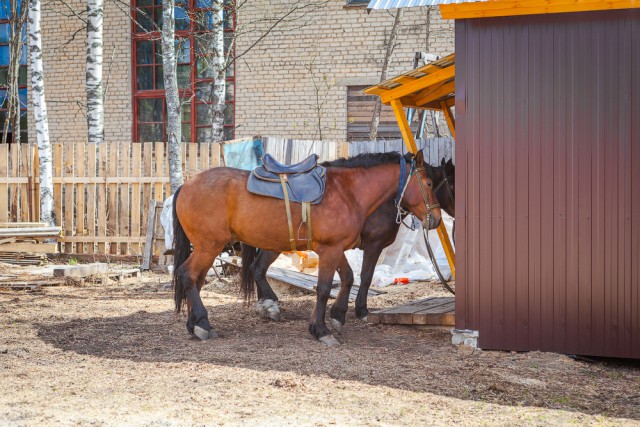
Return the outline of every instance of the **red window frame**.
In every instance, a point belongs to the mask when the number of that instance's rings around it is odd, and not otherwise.
[[[152,53],[152,63],[146,64],[138,64],[137,46],[140,41],[154,41],[160,44],[161,36],[160,31],[141,31],[136,22],[140,22],[138,18],[138,8],[153,8],[153,15],[150,22],[157,23],[156,15],[162,13],[162,4],[155,0],[151,2],[152,6],[136,6],[140,0],[133,0],[132,5],[134,21],[131,28],[132,39],[131,45],[132,59],[132,98],[133,120],[133,141],[140,142],[139,124],[160,122],[143,122],[139,121],[138,99],[161,98],[163,103],[162,120],[162,140],[166,142],[166,112],[164,107],[165,90],[156,86],[156,71],[161,62],[157,62],[159,57],[156,53],[155,44]],[[182,100],[190,99],[189,121],[182,121],[183,127],[189,124],[189,138],[183,133],[182,141],[198,142],[197,129],[210,128],[210,124],[198,124],[197,117],[197,104],[204,104],[198,100],[196,94],[198,83],[211,83],[213,78],[199,78],[197,67],[197,49],[196,40],[198,36],[207,32],[198,30],[195,19],[190,19],[189,30],[175,30],[176,40],[183,39],[189,39],[190,79],[189,84],[185,87],[179,87],[179,95]],[[224,131],[226,140],[235,138],[235,113],[236,85],[235,64],[232,63],[226,71],[225,118]],[[138,67],[152,66],[153,89],[137,89]],[[236,17],[234,12],[230,20],[225,19],[225,24],[224,33],[225,37],[232,37],[236,27]],[[203,0],[188,0],[190,13],[199,13],[211,10],[204,8],[196,8],[196,4]],[[231,110],[231,120],[227,119],[227,109]],[[235,57],[235,44],[230,55]],[[207,138],[204,142],[209,142],[211,138]],[[184,118],[184,109],[182,113]]]
[[[19,120],[22,121],[23,113],[25,123],[21,123],[20,130],[21,135],[20,142],[23,143],[28,143],[28,99],[20,105],[20,115]],[[18,86],[19,98],[21,93],[26,93],[28,97],[28,83],[29,78],[27,66],[28,65],[20,63],[19,70],[26,70],[26,77],[23,83],[20,83],[20,77]],[[27,52],[28,50],[26,35],[26,22],[22,30],[23,34],[23,43],[22,48],[23,52]],[[5,113],[1,116],[5,116],[7,112],[5,101],[0,98],[0,112]],[[0,24],[9,26],[9,31],[11,28],[11,19],[0,19]],[[0,116],[0,142],[4,126],[5,118]],[[9,85],[8,81],[6,85],[0,85],[0,91],[9,91]],[[0,7],[4,7],[9,8],[8,1],[0,1]],[[0,66],[1,71],[6,69],[7,77],[8,73],[9,64]],[[9,46],[9,41],[5,42],[0,42],[0,46]],[[15,137],[12,131],[10,134],[11,138],[8,142],[13,142]],[[9,13],[6,10],[4,13]],[[21,59],[23,54],[21,53]]]

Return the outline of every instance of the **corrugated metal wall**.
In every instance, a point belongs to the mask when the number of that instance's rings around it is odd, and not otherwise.
[[[640,358],[640,10],[483,19],[458,21],[456,25],[457,210],[457,276],[456,315],[458,328],[478,330],[480,347],[490,349],[529,350],[537,349],[567,353]]]

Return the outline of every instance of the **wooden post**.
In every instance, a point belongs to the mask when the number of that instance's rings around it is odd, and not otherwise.
[[[441,101],[440,104],[445,117],[452,136],[455,140],[455,119],[452,114],[450,107],[443,101]]]

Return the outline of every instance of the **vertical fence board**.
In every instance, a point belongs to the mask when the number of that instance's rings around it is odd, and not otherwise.
[[[9,185],[9,217],[10,221],[14,222],[18,220],[19,208],[18,210],[19,194],[22,186],[20,183]],[[19,177],[19,145],[13,143],[9,152],[10,162],[9,177]]]
[[[84,184],[77,183],[75,188],[76,206],[76,213],[75,217],[76,223],[76,227],[75,236],[85,236],[85,188]],[[85,167],[86,163],[85,154],[87,149],[90,149],[85,142],[75,144],[75,176],[80,177],[85,177]],[[75,252],[79,254],[85,253],[84,249],[85,245],[79,241],[76,245]]]
[[[27,178],[27,184],[23,184],[20,194],[20,198],[19,205],[20,209],[19,220],[25,222],[31,221],[31,211],[29,202],[29,198],[34,196],[31,192],[34,182],[31,178],[31,170],[38,170],[34,164],[32,169],[30,162],[31,152],[36,150],[36,146],[30,146],[25,144],[21,146],[20,161],[20,177]],[[39,214],[38,217],[33,219],[34,222],[39,220]]]
[[[108,211],[107,192],[107,185],[105,181],[96,185],[97,197],[96,196],[97,204],[97,236],[103,237],[107,237],[107,215]],[[98,169],[97,174],[98,177],[106,179],[107,175],[108,153],[108,147],[105,143],[101,145],[97,146]],[[99,240],[97,250],[99,254],[106,254],[106,244],[102,241]]]
[[[61,226],[63,221],[62,210],[62,183],[54,183],[53,185],[54,189],[54,199],[55,221],[56,225]],[[52,145],[53,153],[53,177],[62,177],[62,144],[57,143]]]
[[[211,157],[210,166],[211,168],[220,166],[221,149],[221,145],[218,143],[212,143],[211,146]]]
[[[116,183],[109,183],[107,189],[108,187],[108,226],[107,235],[111,237],[118,236],[118,212],[118,188]],[[109,144],[109,159],[107,171],[107,176],[112,177],[118,177],[118,158],[119,144]],[[114,243],[109,243],[109,252],[114,255],[117,254],[118,245]]]
[[[198,154],[198,144],[190,143],[188,146],[188,178],[189,180],[193,178],[197,172]]]
[[[8,218],[8,207],[9,209],[8,196],[9,198],[8,191],[9,187],[7,183],[0,182],[0,222],[7,222]],[[0,144],[0,179],[7,177],[8,171],[8,144]]]
[[[73,184],[69,183],[64,185],[64,219],[63,223],[64,235],[69,237],[74,235],[73,231],[74,221],[74,199],[73,195],[74,191]],[[63,147],[63,177],[74,177],[74,143],[66,143]],[[64,249],[64,253],[73,253],[73,243],[67,242]]]
[[[155,176],[157,177],[168,176],[168,171],[165,175],[164,166],[165,166],[164,159],[164,143],[160,142],[157,142],[154,144],[155,148]],[[164,200],[163,191],[163,183],[156,183],[154,190],[154,199],[161,202]]]
[[[122,237],[126,237],[130,235],[130,205],[129,203],[130,187],[129,183],[121,182],[120,185],[120,211],[119,234]],[[120,152],[118,175],[120,179],[131,176],[130,173],[130,149],[131,145],[122,143],[117,145]],[[128,243],[120,243],[120,254],[127,254],[129,250]]]
[[[205,143],[201,143],[203,144],[199,144],[200,148],[200,163],[199,168],[200,171],[204,171],[209,169],[210,156],[211,150],[211,144]]]
[[[97,200],[96,195],[96,183],[88,183],[86,189],[86,211],[87,219],[86,236],[96,237],[96,204]],[[95,144],[87,144],[87,176],[90,178],[96,178],[97,158],[97,150],[98,146]],[[85,245],[85,252],[91,254],[95,253],[95,244],[92,242]]]
[[[148,219],[148,210],[149,202],[151,199],[152,189],[153,183],[146,183],[142,185],[142,195],[141,206],[142,220],[141,224],[142,226],[141,230],[145,230]],[[143,153],[142,157],[143,165],[143,177],[152,177],[153,175],[152,171],[153,161],[153,143],[147,142],[143,144]],[[142,231],[140,235],[145,235]]]
[[[130,211],[131,215],[131,224],[130,235],[135,238],[140,236],[141,194],[140,183],[134,182],[131,186],[131,207]],[[136,143],[131,145],[132,154],[131,159],[131,177],[138,178],[141,176],[141,144]],[[132,243],[131,246],[130,252],[136,255],[140,254],[140,243]]]

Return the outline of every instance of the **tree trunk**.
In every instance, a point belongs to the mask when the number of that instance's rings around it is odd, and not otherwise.
[[[213,36],[212,45],[210,51],[214,55],[212,59],[212,65],[214,78],[211,95],[212,99],[211,109],[212,111],[212,142],[220,142],[224,140],[224,117],[226,86],[226,77],[224,45],[223,10],[223,0],[213,0],[214,11],[213,16]]]
[[[30,57],[30,70],[34,117],[39,157],[40,199],[40,221],[44,222],[51,226],[55,225],[55,215],[53,195],[52,166],[51,146],[49,136],[47,111],[45,97],[40,20],[40,0],[29,0],[28,33]]]
[[[387,80],[387,71],[391,56],[395,47],[398,33],[404,12],[402,8],[397,11],[391,31],[382,67],[380,82]],[[376,140],[379,126],[381,109],[381,101],[379,97],[377,97],[370,128],[370,140]]]
[[[174,10],[175,0],[163,0],[162,45],[164,80],[167,115],[167,142],[169,146],[169,163],[170,185],[172,195],[183,183],[181,145],[181,126],[180,103],[177,80],[177,70],[175,50],[175,14]]]
[[[104,105],[102,79],[103,70],[103,0],[87,0],[87,41],[86,64],[87,109],[88,137],[88,142],[99,144],[104,141]]]
[[[19,79],[20,59],[23,45],[22,38],[22,28],[26,20],[28,8],[20,6],[19,0],[10,0],[10,13],[12,18],[9,25],[11,33],[9,40],[9,66],[7,72],[7,81],[8,85],[6,106],[7,114],[5,120],[2,136],[2,143],[13,142],[20,143],[20,116]],[[9,133],[11,130],[13,141],[9,140]]]

